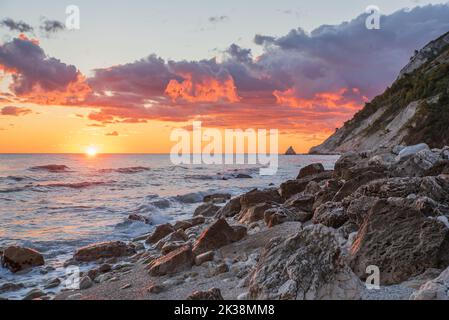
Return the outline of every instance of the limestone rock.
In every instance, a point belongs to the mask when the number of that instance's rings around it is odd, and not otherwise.
[[[249,288],[251,299],[297,299],[301,300],[342,299],[359,299],[362,291],[362,285],[360,281],[346,264],[342,255],[334,231],[322,225],[313,225],[303,229],[293,236],[285,240],[278,238],[273,239],[266,247],[251,277]]]
[[[449,265],[449,230],[444,224],[436,219],[431,219],[426,217],[418,211],[401,203],[396,203],[392,200],[383,199],[376,202],[366,217],[351,248],[351,265],[355,273],[363,280],[366,276],[366,268],[371,265],[379,266],[380,272],[380,280],[382,284],[397,284],[421,273],[426,269]]]

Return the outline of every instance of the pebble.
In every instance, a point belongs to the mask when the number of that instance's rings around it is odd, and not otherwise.
[[[82,294],[80,293],[76,293],[78,294],[74,294],[67,297],[66,300],[80,300],[82,298]]]
[[[132,284],[128,284],[130,283],[126,284],[119,289],[122,290],[128,289],[132,287]]]
[[[106,273],[112,270],[112,268],[110,264],[104,263],[106,264],[102,264],[99,268],[99,270],[98,268],[99,272],[104,273]]]
[[[80,280],[79,287],[80,290],[84,290],[89,288],[92,287],[93,283],[90,277],[86,276]]]
[[[153,285],[147,288],[148,292],[155,294],[161,293],[165,288],[164,286],[160,285]]]
[[[35,288],[28,292],[23,299],[24,300],[31,300],[39,298],[46,295],[44,292],[37,288]]]
[[[59,278],[55,278],[53,279],[52,279],[45,284],[44,289],[49,289],[58,287],[61,283],[61,280]]]

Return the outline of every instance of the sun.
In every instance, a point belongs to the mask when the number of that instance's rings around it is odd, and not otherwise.
[[[93,146],[89,146],[86,150],[85,152],[87,156],[91,157],[95,157],[96,156],[98,152],[97,148]]]

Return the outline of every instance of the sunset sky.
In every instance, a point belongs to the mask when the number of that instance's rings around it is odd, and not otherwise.
[[[78,153],[93,145],[104,153],[167,153],[173,144],[169,139],[171,129],[190,126],[193,120],[202,121],[203,127],[280,129],[280,153],[292,144],[298,152],[304,152],[321,142],[368,101],[392,83],[415,50],[449,30],[449,4],[445,1],[370,0],[322,1],[281,0],[273,1],[213,1],[209,0],[175,1],[42,1],[0,0],[0,153]],[[377,5],[383,13],[379,30],[367,30],[365,8],[370,5]],[[80,30],[66,30],[66,5],[77,5],[80,9]]]

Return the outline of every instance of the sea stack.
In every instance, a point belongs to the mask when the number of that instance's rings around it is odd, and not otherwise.
[[[292,146],[291,145],[285,153],[285,155],[296,155],[296,153]]]

